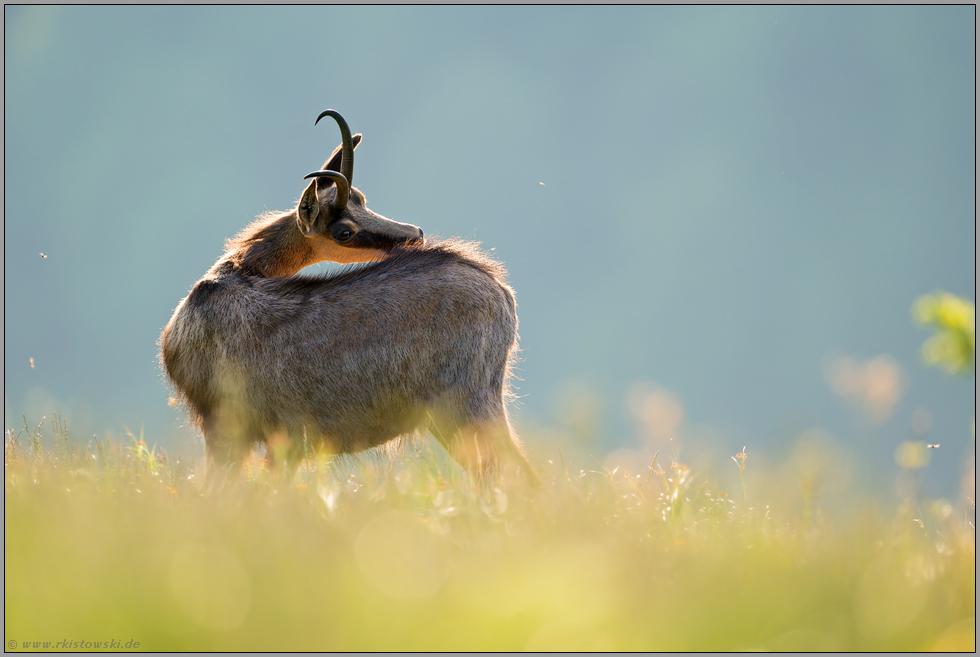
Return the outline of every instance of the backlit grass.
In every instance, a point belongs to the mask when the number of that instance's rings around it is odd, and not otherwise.
[[[240,483],[203,493],[198,469],[147,446],[140,438],[75,445],[63,424],[49,422],[40,429],[8,430],[5,440],[5,640],[10,651],[62,649],[57,642],[139,642],[139,650],[882,650],[975,649],[975,536],[971,516],[919,517],[910,509],[881,512],[855,499],[853,519],[838,524],[771,512],[765,500],[753,500],[752,454],[735,458],[745,485],[726,494],[681,463],[657,462],[643,473],[597,472],[558,453],[535,462],[545,485],[537,492],[518,485],[474,487],[440,449],[421,439],[354,458],[309,457],[292,480],[284,482],[253,459]]]

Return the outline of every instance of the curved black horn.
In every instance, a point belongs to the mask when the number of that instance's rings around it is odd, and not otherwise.
[[[354,149],[350,130],[347,123],[340,113],[332,109],[328,109],[320,113],[316,120],[315,125],[325,116],[329,116],[335,119],[339,126],[342,136],[342,147],[341,172],[345,177],[350,186],[352,183],[353,163],[353,157]]]
[[[330,178],[335,184],[337,189],[337,193],[332,205],[336,210],[341,211],[346,207],[349,198],[350,190],[350,186],[346,177],[341,173],[325,170],[308,173],[303,179],[316,178]]]

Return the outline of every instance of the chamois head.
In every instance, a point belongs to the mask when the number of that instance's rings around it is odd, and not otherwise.
[[[317,124],[325,115],[334,118],[340,127],[343,140],[320,170],[311,173],[304,177],[313,179],[302,195],[296,213],[296,219],[300,231],[309,240],[319,260],[347,263],[375,260],[384,257],[391,248],[403,243],[420,241],[424,235],[417,226],[396,222],[367,209],[365,195],[352,186],[353,162],[354,150],[361,141],[361,134],[352,137],[347,123],[339,113],[333,110],[326,110],[317,117]]]

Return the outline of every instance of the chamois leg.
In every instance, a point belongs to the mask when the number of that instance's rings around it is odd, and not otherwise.
[[[510,467],[520,474],[527,483],[535,487],[540,486],[540,481],[536,473],[531,466],[522,448],[520,441],[514,433],[505,412],[493,422],[477,424],[478,444],[485,445],[492,466],[496,466],[503,471]]]
[[[265,463],[268,473],[277,472],[279,476],[288,482],[294,477],[298,469],[300,462],[304,456],[304,442],[302,437],[288,436],[281,432],[276,432],[263,440],[266,449],[265,458]]]
[[[506,475],[508,466],[520,472],[526,481],[534,486],[539,485],[539,480],[516,441],[506,417],[503,416],[494,420],[455,425],[444,423],[435,423],[432,428],[432,432],[457,462],[476,480],[489,483],[496,474]]]
[[[202,425],[205,442],[207,458],[207,481],[212,482],[219,482],[239,472],[244,461],[256,442],[238,433],[230,430],[220,422],[206,418]]]
[[[473,427],[441,416],[432,420],[429,430],[455,461],[475,480],[479,480],[482,475],[486,474],[481,466],[481,460],[480,451],[476,442],[476,435]]]

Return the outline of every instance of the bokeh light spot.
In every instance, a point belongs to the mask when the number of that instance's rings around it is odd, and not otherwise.
[[[218,546],[188,545],[176,551],[171,561],[170,576],[170,588],[176,602],[189,618],[203,627],[215,630],[228,630],[240,627],[248,614],[251,600],[251,585],[247,574],[237,557],[229,551]]]
[[[449,577],[451,570],[449,546],[444,541],[432,533],[417,519],[397,511],[392,511],[381,515],[366,524],[356,539],[355,546],[356,559],[365,578],[378,591],[390,597],[402,599],[416,599],[430,596],[440,589]]]

